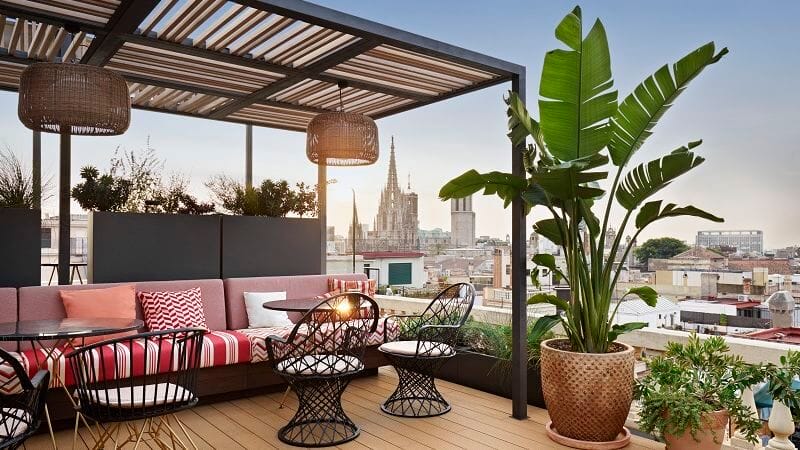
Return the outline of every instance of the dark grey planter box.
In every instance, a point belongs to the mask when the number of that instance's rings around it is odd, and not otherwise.
[[[469,351],[459,350],[457,354],[446,362],[437,374],[438,378],[507,398],[511,398],[511,377],[510,372],[498,367],[499,358]],[[527,376],[528,404],[541,408],[546,408],[542,392],[540,371],[538,367],[529,367]]]
[[[91,283],[219,278],[221,261],[220,250],[221,216],[204,216],[192,215],[92,212],[89,216],[88,232],[89,246],[88,276]]]
[[[37,286],[41,284],[41,210],[6,208],[0,210],[0,247],[2,256],[0,260],[0,287]]]
[[[222,216],[222,278],[265,276],[310,275],[322,273],[320,250],[322,245],[319,220],[307,218],[288,218],[237,216]]]

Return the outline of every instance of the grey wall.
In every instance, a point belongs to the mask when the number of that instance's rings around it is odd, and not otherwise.
[[[315,219],[232,216],[222,216],[222,278],[260,276],[322,274],[320,255],[321,241],[319,220]]]
[[[92,212],[89,219],[89,279],[92,283],[220,278],[220,243],[221,221],[220,216],[201,216],[170,214],[151,214]]]
[[[0,209],[0,287],[36,286],[41,284],[41,274],[40,270],[41,258],[41,210],[15,209]]]

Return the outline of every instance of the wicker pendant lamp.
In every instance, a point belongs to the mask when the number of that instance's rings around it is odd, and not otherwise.
[[[27,67],[21,75],[19,89],[18,117],[25,126],[35,131],[76,135],[119,135],[126,131],[130,123],[130,99],[127,84],[121,76],[104,68],[79,64],[57,63],[36,63]]]
[[[370,165],[376,162],[379,155],[378,130],[374,121],[369,117],[361,114],[344,111],[342,99],[342,89],[348,86],[345,82],[338,82],[339,91],[340,107],[338,111],[318,114],[309,123],[307,129],[307,157],[312,163],[333,166],[349,166]]]

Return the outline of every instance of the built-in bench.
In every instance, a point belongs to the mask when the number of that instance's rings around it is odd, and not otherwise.
[[[202,401],[213,401],[223,396],[228,398],[283,388],[283,380],[273,373],[268,361],[265,338],[270,335],[288,336],[293,327],[249,328],[244,299],[244,292],[286,292],[286,299],[302,299],[315,297],[328,292],[328,278],[367,281],[364,274],[343,274],[339,275],[314,275],[166,281],[80,285],[23,287],[18,289],[0,287],[0,322],[12,322],[18,320],[59,320],[67,317],[59,291],[64,290],[80,290],[104,288],[126,284],[134,284],[136,291],[178,291],[197,287],[201,289],[204,313],[209,330],[204,337],[201,367],[198,377],[198,394]],[[57,360],[48,365],[51,371],[59,371],[59,377],[54,377],[48,400],[51,417],[57,425],[68,425],[74,416],[74,412],[64,390],[56,386],[56,378],[64,379],[68,386],[72,384],[72,371],[62,353]],[[29,342],[15,343],[0,343],[4,349],[14,353],[32,376],[39,368],[36,360],[43,361],[43,350],[32,348]],[[365,357],[366,374],[374,374],[386,361],[377,349],[384,339],[384,323],[380,320],[378,329],[368,339]],[[0,378],[13,376],[10,368],[0,365]],[[290,320],[295,323],[302,315],[289,313]],[[144,316],[137,300],[137,318]],[[136,358],[137,350],[129,349],[130,358]],[[135,341],[135,345],[149,345],[146,341]],[[389,334],[396,334],[397,330],[390,325]]]

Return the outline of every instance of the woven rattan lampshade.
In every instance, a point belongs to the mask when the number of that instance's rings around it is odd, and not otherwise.
[[[378,130],[374,121],[369,117],[361,114],[340,111],[318,114],[309,123],[307,129],[307,156],[309,160],[317,164],[323,164],[331,166],[346,166],[369,165],[376,162],[379,155]]]
[[[127,85],[124,79],[114,72],[98,67],[79,64],[55,63],[37,63],[31,65],[23,71],[20,79],[19,92],[18,115],[22,123],[31,130],[55,133],[68,132],[75,135],[116,135],[124,133],[130,124],[130,99]]]

